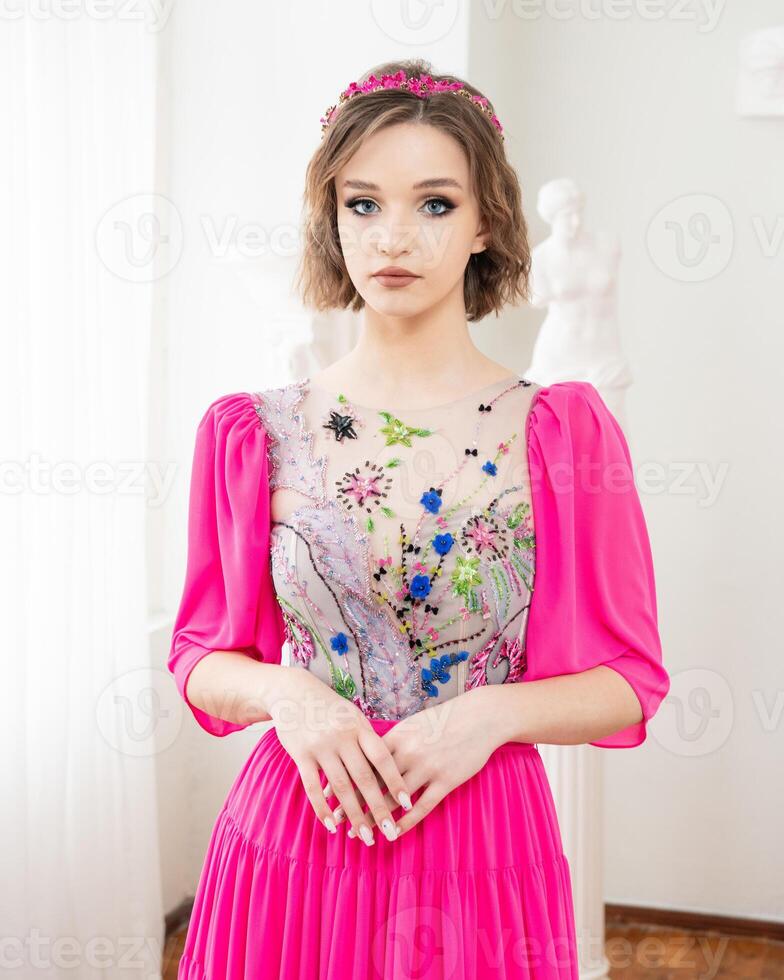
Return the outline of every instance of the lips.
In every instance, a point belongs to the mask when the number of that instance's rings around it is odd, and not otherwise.
[[[385,268],[374,274],[374,277],[381,285],[389,287],[401,287],[409,285],[414,282],[420,277],[406,269],[399,267],[390,266]]]
[[[409,270],[402,267],[390,266],[382,269],[373,275],[379,277],[383,277],[387,278],[397,276],[405,278],[417,278],[417,275]]]

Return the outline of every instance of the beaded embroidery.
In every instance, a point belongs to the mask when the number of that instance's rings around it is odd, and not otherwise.
[[[310,670],[371,717],[399,719],[481,684],[521,681],[526,671],[525,635],[534,577],[535,545],[523,432],[528,411],[539,387],[517,377],[486,386],[480,393],[434,409],[392,412],[354,406],[344,398],[311,386],[308,379],[254,394],[254,409],[266,429],[272,508],[270,564],[275,589],[283,614],[291,665]]]

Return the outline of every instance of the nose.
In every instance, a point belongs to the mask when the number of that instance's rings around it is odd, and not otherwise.
[[[383,227],[375,226],[378,233],[377,247],[380,254],[392,256],[407,254],[411,251],[411,246],[416,229],[401,222],[387,224]]]

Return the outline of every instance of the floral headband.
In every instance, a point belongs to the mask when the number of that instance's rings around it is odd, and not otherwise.
[[[353,82],[340,94],[338,104],[329,107],[320,121],[322,125],[322,139],[342,104],[350,98],[382,89],[406,89],[421,98],[428,98],[431,94],[450,92],[464,96],[481,111],[487,115],[499,134],[502,141],[504,140],[502,125],[490,107],[487,99],[471,93],[458,82],[436,81],[429,75],[406,77],[405,71],[401,70],[392,75],[382,74],[380,79],[371,74],[367,80],[361,83]]]

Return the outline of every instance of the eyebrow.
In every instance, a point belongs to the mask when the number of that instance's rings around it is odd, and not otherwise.
[[[412,187],[414,190],[446,186],[462,190],[460,183],[456,179],[445,177],[443,178],[431,178],[415,183]],[[369,181],[347,179],[343,184],[344,188],[351,188],[359,190],[378,191],[382,189],[378,185]]]

